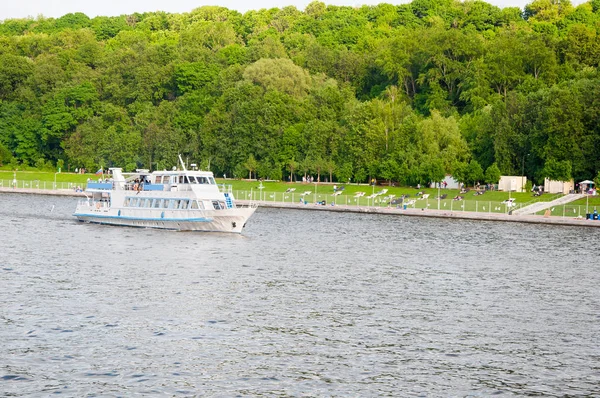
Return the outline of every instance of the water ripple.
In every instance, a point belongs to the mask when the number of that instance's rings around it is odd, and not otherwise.
[[[598,231],[568,227],[268,209],[258,209],[242,235],[184,233],[104,227],[78,223],[71,218],[76,199],[5,194],[0,205],[1,238],[0,345],[2,393],[8,396],[128,396],[132,395],[213,396],[488,396],[493,395],[600,396],[600,297],[597,258]]]

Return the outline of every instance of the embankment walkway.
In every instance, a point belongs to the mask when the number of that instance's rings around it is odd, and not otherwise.
[[[511,215],[503,213],[469,212],[426,209],[419,209],[407,208],[407,209],[388,207],[365,207],[338,205],[334,206],[328,205],[323,205],[275,202],[264,202],[258,201],[259,207],[320,211],[348,212],[353,213],[385,214],[390,215],[441,218],[475,220],[529,223],[574,226],[595,227],[600,228],[600,220],[587,220],[584,218],[575,218],[552,216],[526,215]],[[237,200],[241,204],[246,204],[250,201]]]
[[[78,192],[73,189],[46,189],[24,188],[20,188],[0,187],[0,193],[30,194],[34,194],[56,196],[65,196],[86,197],[86,195],[81,191]]]
[[[255,201],[260,207],[317,211],[321,211],[378,214],[440,218],[493,221],[529,223],[574,226],[595,227],[600,228],[600,220],[587,220],[583,218],[575,218],[551,216],[527,215],[512,215],[501,213],[495,213],[422,209],[406,208],[357,206],[337,205],[336,206],[265,201]],[[59,196],[86,197],[84,192],[77,192],[72,189],[59,189],[55,190],[43,189],[0,187],[0,193],[33,194]],[[238,200],[239,204],[248,204],[250,201]]]

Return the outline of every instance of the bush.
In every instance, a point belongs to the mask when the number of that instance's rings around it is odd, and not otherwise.
[[[9,163],[13,160],[13,157],[11,151],[7,148],[4,145],[0,144],[0,166],[2,166]]]
[[[54,171],[54,167],[52,163],[48,161],[43,158],[39,158],[36,162],[35,164],[35,168],[40,171]]]

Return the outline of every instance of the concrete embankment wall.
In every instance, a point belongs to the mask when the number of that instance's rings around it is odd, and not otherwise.
[[[278,208],[314,211],[330,211],[360,213],[381,214],[401,216],[408,216],[476,220],[546,224],[575,226],[596,227],[600,228],[600,220],[586,220],[582,218],[573,218],[552,216],[548,217],[533,215],[511,215],[500,213],[466,212],[425,209],[406,209],[386,207],[362,207],[338,205],[339,206],[288,203],[274,202],[258,202],[260,207]],[[242,204],[250,203],[247,201],[237,201]]]
[[[64,196],[85,197],[85,194],[82,192],[77,192],[72,189],[58,189],[54,190],[46,189],[20,188],[0,187],[0,193],[30,194],[46,195],[55,196]]]
[[[258,202],[259,207],[290,209],[313,211],[325,211],[392,215],[399,216],[411,216],[456,219],[513,222],[560,225],[594,227],[600,227],[600,220],[586,220],[582,218],[557,217],[553,216],[548,217],[533,215],[511,215],[500,213],[466,212],[437,210],[429,209],[406,209],[387,207],[365,207],[338,205],[334,206],[328,205],[323,205],[275,202]],[[84,192],[77,192],[71,189],[51,190],[0,187],[0,193],[34,194],[45,195],[62,196],[85,197]],[[238,203],[247,205],[250,201],[239,200]]]

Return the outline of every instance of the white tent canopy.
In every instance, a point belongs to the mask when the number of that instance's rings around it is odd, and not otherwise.
[[[588,185],[593,185],[594,183],[595,182],[588,180],[586,180],[579,183],[581,186],[581,184]]]

